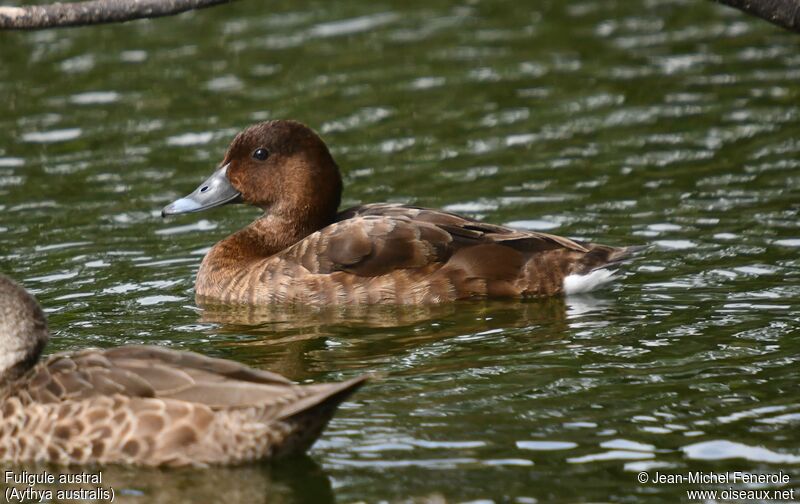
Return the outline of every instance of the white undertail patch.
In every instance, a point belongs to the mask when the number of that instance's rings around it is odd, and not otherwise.
[[[598,269],[586,274],[572,274],[565,277],[563,283],[564,291],[566,295],[583,293],[592,291],[604,286],[616,279],[615,271],[607,269]]]

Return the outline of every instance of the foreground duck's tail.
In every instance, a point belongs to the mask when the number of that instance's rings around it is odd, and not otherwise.
[[[279,419],[290,427],[291,431],[272,455],[276,458],[301,453],[310,448],[320,435],[336,411],[338,406],[369,380],[369,376],[364,375],[339,383],[330,383],[305,386],[310,393],[299,400],[288,405],[281,411]]]

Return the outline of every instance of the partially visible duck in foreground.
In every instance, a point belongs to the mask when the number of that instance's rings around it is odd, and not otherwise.
[[[218,169],[192,193],[163,208],[162,216],[196,212],[231,203],[245,203],[261,208],[265,214],[246,227],[216,244],[205,257],[198,272],[195,288],[199,300],[251,304],[295,302],[321,305],[371,303],[421,304],[472,298],[527,298],[589,291],[609,281],[613,272],[606,268],[626,259],[637,247],[618,248],[576,241],[559,236],[489,224],[448,212],[398,204],[366,204],[338,212],[342,187],[339,169],[323,141],[309,127],[295,121],[277,120],[250,126],[235,137]]]
[[[279,375],[225,360],[153,346],[130,346],[56,354],[38,362],[48,339],[46,318],[36,299],[11,280],[0,274],[0,460],[12,462],[46,462],[64,464],[103,463],[124,463],[153,466],[173,466],[239,463],[283,456],[304,451],[316,440],[340,403],[365,382],[364,376],[336,384],[296,385]]]

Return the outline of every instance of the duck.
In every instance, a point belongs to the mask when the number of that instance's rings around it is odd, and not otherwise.
[[[591,291],[614,280],[615,266],[628,258],[641,247],[616,247],[584,242],[546,233],[511,228],[444,211],[403,204],[369,203],[339,211],[343,185],[340,170],[324,141],[309,127],[294,120],[272,120],[249,126],[235,136],[218,166],[192,193],[163,207],[162,217],[198,212],[229,204],[249,204],[261,210],[260,218],[215,244],[202,259],[195,281],[195,298],[202,303],[261,305],[292,303],[316,305],[387,304],[434,304],[466,299],[531,298]]]
[[[298,385],[276,373],[252,368],[233,361],[157,346],[137,345],[59,353],[40,358],[49,338],[46,316],[34,297],[7,276],[0,274],[0,460],[13,463],[94,464],[119,464],[163,467],[223,465],[277,459],[304,452],[315,442],[339,405],[367,381],[366,375],[337,383]]]

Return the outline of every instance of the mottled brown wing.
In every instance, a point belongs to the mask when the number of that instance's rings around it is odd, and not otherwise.
[[[303,240],[302,247],[296,247],[286,253],[313,273],[330,273],[342,271],[365,277],[381,276],[398,269],[414,269],[445,262],[452,253],[450,233],[431,223],[414,221],[406,215],[367,215],[353,217],[333,224]]]
[[[397,204],[370,204],[352,208],[340,213],[335,223],[312,235],[286,254],[314,273],[331,273],[335,271],[344,271],[361,276],[380,276],[399,269],[422,268],[433,264],[446,262],[459,250],[480,245],[494,244],[494,256],[490,253],[470,254],[496,263],[503,255],[500,245],[525,253],[562,249],[584,252],[589,251],[583,244],[561,237],[544,233],[517,230],[474,220],[447,212]],[[489,248],[481,247],[480,252],[490,252]]]
[[[562,248],[586,253],[589,249],[586,244],[555,235],[533,231],[519,230],[499,225],[479,221],[463,216],[444,211],[398,204],[386,204],[381,203],[358,206],[344,211],[337,216],[339,223],[358,217],[387,217],[408,220],[418,225],[431,224],[447,232],[455,242],[452,246],[456,248],[481,243],[500,243],[524,252],[552,250]]]
[[[104,350],[93,349],[71,354],[59,354],[52,356],[33,370],[30,379],[20,382],[25,389],[17,389],[16,394],[42,403],[84,399],[96,396],[120,394],[130,397],[172,398],[200,403],[212,407],[239,406],[273,402],[297,387],[279,375],[250,368],[234,362],[206,357],[199,354],[149,346],[127,346]]]
[[[588,250],[584,244],[560,236],[539,232],[515,229],[500,225],[483,222],[446,212],[426,209],[418,209],[415,219],[419,221],[433,223],[446,230],[455,236],[470,240],[477,240],[483,242],[499,243],[510,246],[524,252],[551,250],[562,248],[583,252]]]

